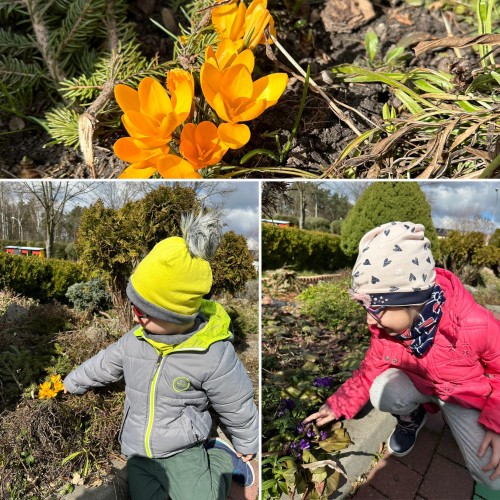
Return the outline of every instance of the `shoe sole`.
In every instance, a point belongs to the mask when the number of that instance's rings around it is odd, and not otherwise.
[[[428,414],[426,413],[419,428],[416,430],[415,437],[415,443],[406,451],[402,453],[396,452],[392,450],[389,443],[390,443],[390,439],[394,433],[395,431],[392,432],[387,441],[387,447],[390,453],[395,456],[397,457],[401,457],[405,456],[410,453],[416,444],[416,440],[420,431],[424,426],[427,420],[428,416]]]
[[[247,485],[236,482],[239,486],[246,488],[247,487],[251,487],[255,482],[255,474],[254,470],[252,466],[249,462],[246,462],[248,465],[251,471],[251,475],[252,479],[251,483]],[[223,440],[219,438],[213,438],[214,440],[219,442],[226,446],[235,453],[237,453],[232,444]],[[222,448],[217,448],[220,449]]]

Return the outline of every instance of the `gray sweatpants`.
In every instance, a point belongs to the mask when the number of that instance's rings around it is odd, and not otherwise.
[[[370,398],[374,407],[382,411],[400,415],[407,415],[417,408],[419,404],[431,402],[438,404],[449,427],[462,453],[468,469],[475,480],[494,490],[500,490],[500,477],[493,482],[490,478],[494,470],[482,471],[482,467],[489,462],[492,451],[490,446],[481,459],[477,454],[485,434],[485,428],[477,422],[480,414],[479,410],[463,408],[457,405],[446,403],[438,398],[420,393],[406,374],[398,369],[390,368],[376,378],[370,390]]]

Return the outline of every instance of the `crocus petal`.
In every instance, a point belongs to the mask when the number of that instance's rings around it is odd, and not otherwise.
[[[218,130],[220,140],[226,144],[229,148],[234,149],[238,149],[242,147],[247,144],[251,136],[249,127],[244,124],[237,124],[223,123],[219,125]]]
[[[235,123],[252,120],[261,115],[265,111],[267,103],[265,100],[259,100],[255,101],[250,99],[242,100],[242,102],[232,111],[230,123]]]
[[[241,40],[233,41],[228,38],[224,38],[219,44],[215,53],[215,58],[217,66],[220,70],[232,65],[236,58],[243,45],[243,41]]]
[[[261,78],[254,82],[252,99],[258,100],[263,99],[267,101],[266,108],[275,104],[283,93],[288,82],[288,76],[284,73],[275,73]]]
[[[125,137],[117,140],[113,147],[116,156],[124,161],[131,163],[136,163],[144,161],[159,155],[167,153],[169,149],[167,146],[156,148],[150,148],[141,140],[129,137]]]
[[[232,114],[227,111],[226,107],[226,103],[221,94],[217,93],[214,97],[212,107],[215,111],[217,113],[218,117],[225,121],[229,122],[233,122]]]
[[[191,112],[194,94],[194,80],[191,74],[185,70],[175,69],[168,72],[167,79],[167,87],[172,95],[171,100],[174,112],[177,117],[177,123],[178,125],[185,121]]]
[[[114,92],[115,98],[117,102],[121,109],[125,112],[131,110],[139,111],[140,107],[138,92],[130,87],[122,84],[115,85]]]
[[[157,166],[160,175],[164,178],[176,179],[181,178],[200,178],[201,176],[196,172],[191,164],[185,160],[175,155],[165,155],[158,161]]]
[[[138,89],[139,97],[141,108],[141,112],[160,122],[164,115],[172,112],[173,108],[169,97],[166,90],[159,82],[152,78],[146,76],[140,83]]]
[[[219,92],[221,80],[221,73],[216,67],[209,63],[204,63],[201,68],[200,75],[200,80],[202,91],[209,105],[214,109],[213,102],[216,94]]]
[[[129,135],[136,137],[156,137],[160,136],[160,128],[161,122],[153,121],[150,117],[139,112],[130,110],[122,116],[122,121]]]
[[[147,167],[143,168],[138,168],[133,164],[126,168],[117,178],[130,179],[146,179],[152,177],[157,171],[156,166]]]
[[[251,50],[245,49],[247,50],[242,51],[235,59],[231,65],[236,65],[241,64],[245,66],[250,74],[253,72],[255,62],[255,58],[253,53]]]
[[[229,102],[233,102],[240,98],[251,98],[253,93],[253,83],[251,75],[246,67],[242,65],[238,65],[225,69],[222,73],[222,77],[220,83],[220,91],[224,98]]]
[[[195,138],[196,125],[192,123],[187,123],[183,128],[181,133],[180,140],[180,144],[179,149],[182,155],[190,161],[198,156],[198,149],[196,145]]]

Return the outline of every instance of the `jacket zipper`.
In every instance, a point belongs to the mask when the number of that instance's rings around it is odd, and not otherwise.
[[[145,447],[146,453],[149,458],[152,458],[152,455],[149,441],[153,425],[154,419],[154,410],[155,392],[157,380],[162,361],[163,361],[163,356],[161,353],[158,358],[156,363],[156,367],[152,379],[149,401],[149,417],[148,424],[145,436]]]

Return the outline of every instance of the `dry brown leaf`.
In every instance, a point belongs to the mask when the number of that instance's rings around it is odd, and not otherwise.
[[[462,37],[453,37],[455,36],[446,37],[431,41],[425,41],[421,42],[414,48],[415,54],[417,57],[432,49],[441,48],[464,48],[473,45],[495,45],[500,44],[500,34],[485,34],[485,35]]]

